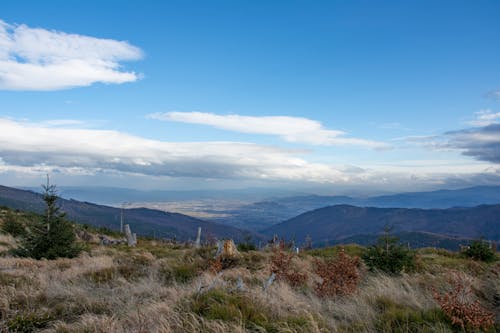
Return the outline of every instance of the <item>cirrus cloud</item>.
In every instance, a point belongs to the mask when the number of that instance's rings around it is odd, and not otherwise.
[[[109,39],[101,39],[87,36],[37,28],[31,28],[23,24],[19,25],[12,25],[0,20],[0,89],[7,90],[57,90],[90,85],[97,82],[109,84],[117,84],[136,81],[139,77],[138,73],[121,70],[120,61],[137,60],[142,58],[142,51],[128,42]]]
[[[489,109],[484,109],[486,110],[481,110],[477,112],[475,112],[476,117],[477,118],[467,123],[473,126],[486,126],[497,123],[500,121],[500,112],[493,112],[493,111]]]

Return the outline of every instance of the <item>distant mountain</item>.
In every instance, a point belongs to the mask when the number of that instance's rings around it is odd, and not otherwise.
[[[440,208],[463,207],[472,207],[485,204],[489,205],[500,204],[500,186],[479,186],[455,190],[440,190],[428,192],[412,192],[374,197],[359,201],[355,203],[357,205],[378,207],[421,208]]]
[[[362,207],[401,208],[421,208],[425,209],[434,208],[472,207],[484,204],[500,204],[500,186],[480,186],[456,190],[442,190],[427,192],[414,192],[365,198],[354,198],[347,196],[329,196],[307,195],[277,198],[242,206],[238,210],[229,211],[228,217],[217,219],[217,222],[255,230],[281,222],[308,211],[328,206],[344,204]]]
[[[157,202],[195,200],[212,199],[224,199],[239,200],[247,202],[259,201],[269,197],[298,195],[299,193],[287,190],[262,188],[231,189],[213,190],[139,190],[127,188],[96,186],[59,186],[58,190],[61,197],[67,199],[74,199],[80,201],[88,201],[100,204],[111,205],[117,206],[125,202]],[[41,187],[26,187],[21,189],[37,192],[41,192]]]
[[[311,236],[315,244],[320,244],[366,234],[378,234],[386,225],[394,226],[394,232],[423,232],[462,238],[477,238],[483,236],[491,240],[500,240],[500,205],[485,205],[469,208],[426,209],[386,208],[358,207],[347,205],[336,205],[313,210],[263,230],[262,233],[271,236],[275,234],[288,239],[294,238],[299,241],[304,240],[307,235]]]
[[[233,227],[205,221],[181,214],[141,208],[123,210],[125,223],[130,224],[133,231],[141,235],[153,236],[185,240],[195,238],[198,227],[202,227],[202,236],[212,235],[221,238],[229,237],[237,240],[242,239],[246,232]],[[78,223],[87,224],[118,230],[120,225],[120,219],[121,209],[73,200],[59,199],[60,208],[67,214],[68,219]],[[0,186],[0,205],[6,206],[10,208],[41,213],[45,206],[41,195],[35,192]]]

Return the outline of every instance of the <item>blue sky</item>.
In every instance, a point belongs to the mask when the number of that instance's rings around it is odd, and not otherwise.
[[[282,187],[334,193],[352,190],[375,192],[458,187],[500,183],[500,106],[500,42],[500,4],[496,1],[193,1],[164,2],[114,1],[18,1],[0,3],[0,183],[8,185],[38,185],[48,171],[59,185],[106,185],[142,188],[229,188],[255,186]]]

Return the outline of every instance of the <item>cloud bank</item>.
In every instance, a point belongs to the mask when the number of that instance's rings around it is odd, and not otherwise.
[[[389,148],[385,143],[357,138],[345,137],[346,132],[335,130],[331,130],[324,128],[320,122],[306,118],[285,116],[253,116],[231,115],[219,115],[211,113],[199,112],[167,112],[165,113],[155,113],[148,115],[149,118],[164,121],[170,121],[205,125],[214,127],[220,129],[243,133],[274,135],[278,136],[288,142],[309,144],[316,145],[351,145],[362,146],[377,149],[384,149]]]
[[[170,142],[148,139],[116,131],[95,129],[75,128],[74,123],[69,120],[50,122],[32,123],[0,118],[0,176],[12,178],[49,173],[56,173],[70,177],[98,177],[116,175],[128,180],[140,177],[151,180],[158,176],[164,179],[192,179],[191,182],[212,180],[220,184],[235,181],[277,183],[292,185],[309,184],[316,186],[332,186],[337,189],[352,187],[400,190],[446,186],[448,181],[453,180],[453,184],[464,183],[480,175],[488,175],[490,182],[500,180],[500,170],[493,168],[488,164],[476,162],[469,163],[455,162],[440,164],[433,161],[417,164],[413,162],[408,164],[349,166],[309,162],[301,156],[304,152],[248,143],[230,142]]]
[[[38,28],[31,28],[25,25],[12,25],[0,20],[0,89],[7,90],[57,90],[90,85],[97,82],[109,84],[117,84],[136,81],[139,77],[138,73],[127,71],[123,71],[120,65],[121,61],[137,60],[142,58],[142,50],[124,41],[97,38]]]
[[[446,135],[449,139],[447,146],[451,148],[462,150],[462,155],[470,156],[482,161],[486,161],[494,163],[500,163],[500,124],[492,124],[487,126],[450,132],[446,133]]]
[[[325,165],[312,163],[297,157],[297,152],[279,148],[248,143],[226,142],[202,142],[174,143],[147,139],[115,131],[103,130],[52,127],[47,125],[23,123],[7,119],[0,119],[0,164],[13,167],[34,168],[45,166],[91,170],[109,170],[155,176],[216,178],[269,179],[300,180],[319,182],[327,182],[339,180],[341,173]]]
[[[441,134],[436,135],[418,136],[405,137],[400,139],[412,145],[420,146],[433,151],[443,151],[447,152],[458,151],[463,155],[472,157],[479,161],[483,161],[495,164],[500,164],[500,123],[497,122],[500,120],[500,113],[495,113],[490,110],[484,110],[476,113],[476,119],[468,123],[474,127],[451,131]]]

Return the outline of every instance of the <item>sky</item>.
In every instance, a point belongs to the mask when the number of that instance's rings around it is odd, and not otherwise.
[[[39,186],[48,172],[58,186],[105,186],[170,190],[276,188],[335,194],[354,192],[370,194],[500,184],[500,1],[182,1],[17,1],[0,3],[0,184],[11,186]]]

